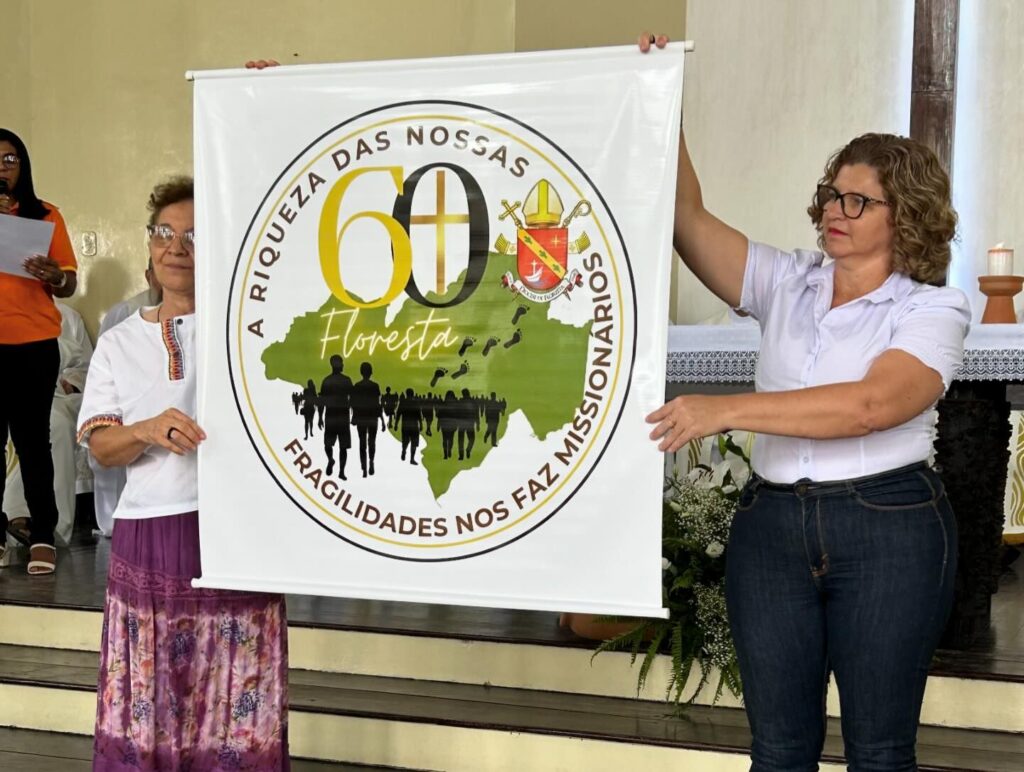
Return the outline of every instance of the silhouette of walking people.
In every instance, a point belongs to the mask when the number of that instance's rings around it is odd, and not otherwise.
[[[353,385],[350,400],[352,415],[351,421],[356,427],[359,443],[359,455],[363,478],[376,472],[374,466],[378,420],[383,432],[386,428],[380,389],[378,384],[371,380],[372,368],[370,362],[363,362],[360,366],[361,380]]]
[[[486,431],[483,440],[485,444],[490,437],[492,447],[497,447],[497,431],[500,421],[501,415],[505,413],[507,404],[504,399],[498,400],[495,392],[491,392],[490,398],[483,401],[483,409],[486,427]]]
[[[292,401],[296,415],[299,415],[300,409],[303,399],[303,392],[299,391],[300,392],[292,392]]]
[[[332,373],[324,378],[320,392],[320,405],[325,428],[324,445],[328,460],[326,475],[332,474],[334,465],[333,446],[337,442],[339,451],[339,478],[346,481],[345,470],[348,450],[351,446],[350,403],[353,386],[351,379],[343,373],[343,358],[339,355],[333,355],[330,359]]]
[[[442,458],[448,460],[454,457],[456,434],[458,438],[458,461],[470,459],[482,424],[486,425],[482,443],[497,447],[502,418],[507,414],[507,402],[495,392],[474,395],[469,388],[443,391],[418,393],[413,387],[384,389],[372,378],[374,371],[371,362],[362,362],[359,367],[361,379],[354,383],[343,371],[343,359],[339,354],[330,358],[331,374],[324,378],[318,395],[312,378],[303,391],[293,394],[293,399],[304,418],[307,440],[314,435],[313,416],[319,411],[319,427],[324,430],[324,446],[328,460],[326,474],[332,474],[337,460],[339,477],[345,481],[348,453],[352,445],[351,427],[355,426],[359,444],[359,459],[363,477],[375,475],[377,432],[392,430],[397,432],[401,440],[401,460],[418,466],[417,454],[422,436],[433,436],[434,421],[441,438]],[[338,456],[333,455],[337,444]]]
[[[398,402],[398,394],[391,391],[391,387],[387,386],[384,393],[381,398],[381,402],[385,416],[387,417],[387,428],[395,428],[395,413]]]
[[[431,425],[434,415],[434,398],[432,393],[429,393],[421,398],[421,409],[426,436],[432,436]]]
[[[479,427],[479,409],[477,399],[471,395],[469,389],[462,389],[462,397],[458,401],[458,438],[459,460],[467,459],[471,456],[471,452],[475,442],[475,434]]]
[[[428,398],[430,402],[431,409],[436,419],[437,430],[440,432],[440,413],[443,403],[443,399],[440,392],[435,394],[433,393],[428,394]]]
[[[439,401],[436,408],[438,427],[442,437],[442,443],[443,459],[450,459],[452,455],[455,434],[457,429],[459,408],[458,401],[453,391],[449,390],[445,395],[444,399]]]
[[[405,461],[407,450],[411,465],[418,465],[415,456],[419,441],[422,418],[420,400],[416,397],[413,388],[408,388],[402,397],[397,409],[397,419],[401,433],[402,448],[401,459]]]
[[[301,400],[302,406],[301,413],[304,419],[304,439],[308,439],[314,435],[313,418],[317,411],[319,405],[319,401],[315,385],[312,379],[309,379],[306,387],[301,394]]]

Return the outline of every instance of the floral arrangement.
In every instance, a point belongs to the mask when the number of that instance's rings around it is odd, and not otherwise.
[[[709,462],[700,464],[702,443],[690,444],[688,471],[675,470],[666,477],[663,504],[662,566],[664,606],[669,609],[669,618],[645,620],[634,629],[602,643],[594,654],[611,650],[631,650],[633,664],[643,654],[638,676],[638,695],[659,652],[671,655],[672,667],[665,698],[679,708],[696,700],[717,670],[719,676],[711,704],[717,703],[726,687],[738,698],[741,693],[740,675],[728,623],[724,591],[726,546],[741,489],[750,473],[748,454],[727,434],[712,440]],[[684,697],[684,691],[694,665],[700,670],[700,679],[693,693]]]

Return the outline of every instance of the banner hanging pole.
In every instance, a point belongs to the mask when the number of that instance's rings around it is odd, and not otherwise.
[[[436,64],[439,58],[430,59],[401,59],[364,62],[354,62],[289,65],[279,68],[273,67],[255,71],[263,73],[262,77],[287,73],[294,73],[297,67],[308,73],[326,73],[335,72],[341,69],[356,70],[366,67],[376,70],[389,66],[410,67],[421,61]],[[186,80],[191,82],[200,79],[224,78],[253,76],[255,72],[250,68],[227,68],[212,70],[187,70],[184,75]],[[482,59],[516,58],[518,60],[559,56],[565,51],[551,51],[523,52],[445,57],[449,60],[458,59],[469,63]],[[696,50],[694,41],[687,40],[675,45],[681,45],[683,53],[692,53]],[[635,46],[630,45],[588,49],[597,52],[631,49]]]

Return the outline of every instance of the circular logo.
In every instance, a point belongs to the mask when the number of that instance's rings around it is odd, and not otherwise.
[[[602,485],[594,471],[616,429],[627,396],[635,348],[636,310],[632,271],[613,213],[582,167],[552,141],[516,118],[467,103],[431,101],[388,105],[340,123],[309,145],[283,170],[255,212],[238,254],[229,299],[227,350],[233,390],[241,418],[264,468],[299,511],[347,543],[391,558],[439,562],[470,557],[508,545],[568,511],[585,529],[587,512],[571,503],[581,487]],[[300,514],[288,508],[283,520]]]

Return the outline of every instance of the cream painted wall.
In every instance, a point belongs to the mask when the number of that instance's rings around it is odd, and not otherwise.
[[[82,313],[93,335],[103,312],[114,303],[144,288],[143,272],[147,256],[143,233],[146,197],[155,182],[165,175],[191,171],[191,87],[182,77],[186,70],[236,66],[253,57],[276,57],[285,64],[511,51],[514,45],[514,4],[509,0],[376,0],[372,3],[349,0],[181,0],[158,3],[147,0],[4,0],[1,42],[20,40],[25,48],[16,72],[2,80],[5,124],[9,99],[30,147],[40,194],[60,206],[68,221],[81,265],[81,289],[72,302]],[[92,258],[81,253],[81,236],[90,230],[98,235],[98,253]]]
[[[814,248],[816,237],[805,211],[828,156],[854,136],[868,130],[908,134],[914,0],[863,0],[853,3],[789,0],[783,3],[753,3],[746,0],[688,0],[686,35],[695,42],[696,52],[688,56],[684,92],[684,129],[708,209],[752,238],[784,248]],[[725,305],[688,274],[682,272],[675,297],[674,316],[679,323],[694,323],[725,312]]]
[[[674,39],[682,39],[685,22],[686,0],[515,0],[515,50],[521,51],[608,45],[630,44],[643,30],[656,30],[667,34]]]
[[[1015,275],[1024,275],[1024,156],[1024,46],[1024,5],[1017,0],[989,0],[961,3],[956,125],[954,144],[954,202],[960,215],[961,243],[955,248],[949,283],[964,290],[971,299],[975,321],[980,319],[987,299],[978,290],[977,276],[987,274],[987,249],[1000,241],[1015,249]],[[1024,292],[1015,299],[1018,312],[1024,309]]]
[[[27,6],[24,0],[15,0],[0,5],[0,49],[3,53],[4,64],[0,68],[0,95],[2,107],[0,114],[0,126],[11,129],[20,135],[27,143],[30,139],[29,132],[29,121],[30,111],[29,92],[24,82],[28,72],[30,37],[22,34],[26,24],[27,14]]]

